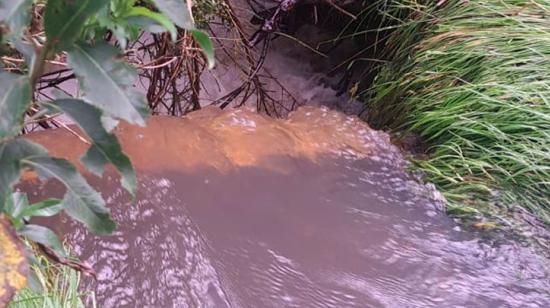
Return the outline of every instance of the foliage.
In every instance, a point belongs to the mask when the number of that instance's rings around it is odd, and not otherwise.
[[[91,292],[83,292],[79,290],[80,280],[81,278],[80,273],[65,266],[56,265],[40,255],[31,269],[33,279],[29,286],[19,291],[7,307],[32,308],[57,308],[62,307],[66,308],[89,307],[96,307],[95,302],[95,295]]]
[[[491,0],[469,1],[412,1],[396,0],[391,2],[389,11],[402,21],[387,43],[385,52],[392,61],[383,67],[370,91],[370,97],[366,98],[366,119],[376,127],[411,132],[419,135],[428,148],[428,159],[415,161],[431,181],[443,192],[451,206],[470,206],[496,205],[513,208],[518,205],[529,209],[546,222],[550,222],[550,115],[550,26],[549,22],[550,2],[546,0],[528,1],[524,0],[510,1]]]
[[[136,190],[136,178],[129,158],[122,152],[119,142],[111,131],[116,120],[121,119],[133,124],[144,125],[148,112],[145,97],[132,88],[138,73],[121,56],[128,39],[133,39],[144,30],[157,32],[168,31],[174,40],[177,34],[176,24],[191,34],[202,48],[211,67],[213,63],[213,51],[208,36],[195,28],[191,14],[185,2],[177,0],[136,1],[132,0],[85,0],[81,1],[63,0],[34,1],[29,0],[2,0],[0,4],[1,49],[8,55],[19,53],[25,56],[26,68],[3,67],[0,73],[0,212],[8,218],[18,235],[52,250],[58,257],[65,258],[69,257],[56,235],[44,226],[29,224],[30,218],[37,216],[52,216],[62,212],[81,222],[96,234],[109,234],[116,227],[101,195],[93,189],[71,163],[63,159],[51,157],[43,147],[18,136],[28,122],[40,121],[55,113],[64,113],[78,125],[89,141],[91,147],[80,160],[88,170],[97,175],[101,175],[106,164],[113,164],[120,174],[123,187],[134,197]],[[79,97],[68,98],[63,95],[47,100],[39,100],[33,92],[51,58],[66,57],[68,66],[80,81]],[[55,179],[66,187],[66,194],[61,200],[50,199],[30,204],[25,193],[13,191],[21,172],[33,171],[42,179]],[[31,11],[43,11],[39,24],[31,23]],[[109,44],[105,38],[116,37],[116,45]],[[44,30],[36,32],[29,31],[34,27]],[[155,4],[161,13],[153,11]]]

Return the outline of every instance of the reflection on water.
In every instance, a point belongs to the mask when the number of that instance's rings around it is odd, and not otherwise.
[[[70,232],[67,239],[79,256],[93,265],[98,274],[98,281],[87,280],[84,287],[96,289],[100,307],[438,307],[550,307],[550,263],[531,248],[512,241],[481,241],[477,235],[464,231],[440,211],[441,202],[434,191],[413,181],[402,169],[403,163],[385,135],[373,131],[356,120],[328,111],[309,108],[297,112],[287,121],[272,120],[244,111],[232,112],[203,111],[185,120],[155,118],[145,130],[126,126],[118,134],[139,170],[140,187],[136,203],[130,206],[111,172],[104,180],[93,178],[92,182],[105,196],[119,226],[114,236],[94,237],[74,222],[52,223],[58,231]],[[39,134],[31,137],[45,144],[58,154],[73,158],[77,157],[78,147],[62,148],[71,136],[59,131]],[[41,187],[40,195],[60,194],[54,182]]]

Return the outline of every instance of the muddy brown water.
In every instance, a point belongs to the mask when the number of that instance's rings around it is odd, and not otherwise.
[[[102,192],[119,226],[112,236],[98,237],[91,235],[80,225],[63,218],[49,223],[56,231],[66,233],[75,254],[92,265],[97,273],[97,281],[85,279],[83,287],[95,291],[98,307],[550,307],[550,261],[533,248],[511,239],[489,240],[463,229],[441,211],[442,202],[437,192],[428,186],[420,184],[404,171],[405,163],[386,135],[372,130],[357,119],[324,109],[308,107],[293,113],[288,120],[274,120],[243,110],[222,112],[214,109],[199,111],[184,119],[153,117],[145,129],[123,125],[116,133],[138,169],[139,190],[136,202],[130,205],[112,170],[102,179],[90,177],[90,182]],[[59,130],[34,134],[31,138],[47,146],[53,154],[75,160],[85,147],[72,134]],[[42,183],[33,197],[58,196],[63,193],[57,183]]]

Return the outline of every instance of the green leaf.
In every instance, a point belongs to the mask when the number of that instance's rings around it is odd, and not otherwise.
[[[5,72],[0,72],[0,140],[7,137],[16,135],[21,131],[24,115],[31,102],[31,89],[28,77]]]
[[[82,31],[82,29],[88,18],[93,15],[110,2],[109,0],[49,0],[47,3],[44,18],[44,25],[46,34],[49,44],[53,47],[55,51],[59,51],[69,49],[78,38]]]
[[[8,26],[13,36],[17,37],[22,34],[25,27],[29,24],[30,20],[30,9],[32,4],[32,0],[2,0],[0,3],[0,21],[5,22]]]
[[[195,29],[192,17],[185,0],[153,0],[156,6],[160,11],[171,19],[175,24],[184,29]]]
[[[42,201],[23,207],[21,211],[17,214],[16,218],[31,217],[48,217],[53,216],[59,213],[62,209],[62,205],[61,200],[52,198],[50,199],[42,200]]]
[[[32,44],[27,41],[24,41],[21,36],[20,37],[16,37],[12,39],[12,43],[17,51],[22,55],[28,67],[31,67],[32,65],[33,58],[35,57],[35,51],[32,45]]]
[[[89,171],[98,176],[102,176],[104,169],[105,165],[109,163],[109,162],[105,156],[97,147],[92,145],[88,150],[81,158],[82,163],[86,166]]]
[[[42,293],[44,292],[44,288],[35,270],[28,271],[27,279],[27,283],[26,287],[36,292]],[[40,271],[44,272],[45,270],[44,265],[37,258],[33,250],[28,246],[26,248],[27,261],[30,267],[32,267]]]
[[[23,225],[17,232],[18,236],[23,236],[30,240],[43,245],[52,249],[58,254],[63,257],[67,258],[68,256],[59,239],[55,233],[51,230],[45,227],[38,225],[29,224],[27,225]]]
[[[27,140],[18,138],[5,142],[0,142],[0,210],[3,210],[8,198],[11,194],[12,186],[16,183],[19,178],[20,170],[20,159],[35,155],[47,155],[47,151],[41,146],[33,143]]]
[[[4,212],[9,216],[13,225],[17,229],[24,224],[23,219],[27,217],[34,217],[36,216],[47,217],[55,215],[60,212],[62,208],[60,199],[47,199],[37,203],[30,205],[26,194],[19,192],[13,192],[7,200]]]
[[[176,41],[177,37],[177,30],[173,23],[165,16],[161,14],[152,11],[144,7],[133,7],[129,13],[128,13],[127,17],[145,17],[150,19],[154,21],[165,28],[170,33],[172,40]]]
[[[16,138],[1,144],[5,146],[3,152],[0,146],[0,161],[17,161],[24,158],[34,156],[44,156],[48,154],[47,150],[42,146],[38,144],[22,138]]]
[[[94,46],[85,44],[77,44],[69,51],[67,60],[70,67],[72,68],[79,79],[81,87],[84,93],[84,98],[93,105],[98,107],[107,113],[115,117],[123,119],[129,122],[141,125],[145,124],[144,118],[147,114],[147,107],[144,96],[132,87],[137,75],[136,71],[121,59],[116,59],[119,55],[118,49],[105,43],[100,43]]]
[[[195,28],[192,17],[185,0],[153,0],[158,9],[172,20],[175,24],[184,29],[189,31],[202,49],[207,59],[209,69],[213,68],[215,63],[214,52],[213,46],[208,36],[203,32]]]
[[[9,161],[3,161],[1,155],[0,156],[0,208],[0,212],[4,211],[6,207],[10,201],[8,197],[10,196],[11,191],[12,187],[19,178],[19,166],[17,162]],[[2,150],[0,144],[0,151]]]
[[[92,140],[92,145],[88,151],[81,159],[85,166],[92,172],[99,176],[103,173],[104,165],[109,162],[113,164],[117,169],[121,176],[121,184],[128,192],[135,196],[136,186],[136,179],[134,171],[130,161],[123,151],[115,135],[107,132],[103,125],[101,110],[78,99],[62,99],[46,104],[64,112],[73,119],[76,123],[88,136]]]
[[[134,26],[138,27],[138,28],[150,33],[161,33],[166,32],[166,29],[153,20],[150,20],[152,19],[141,16],[134,16],[132,17],[128,17],[126,20],[127,23]]]
[[[93,189],[67,160],[41,156],[37,157],[29,157],[21,160],[21,163],[32,168],[36,171],[50,176],[55,178],[65,185],[67,191],[63,200],[63,209],[74,219],[83,223],[93,232],[97,234],[109,234],[114,230],[115,224],[112,220],[109,213],[109,209],[105,207],[105,203],[100,194]]]
[[[107,235],[112,233],[116,226],[115,222],[111,218],[109,213],[104,206],[97,204],[93,206],[86,204],[86,200],[77,194],[68,190],[63,199],[63,207],[66,213],[68,214],[76,220],[83,223],[94,233],[100,235]]]
[[[28,199],[26,194],[18,192],[13,192],[9,198],[7,198],[5,207],[4,212],[10,217],[12,224],[16,229],[24,223],[18,217],[24,208],[28,206]]]
[[[208,63],[208,68],[211,69],[213,68],[215,64],[214,49],[211,41],[207,34],[202,31],[194,29],[195,30],[189,30],[196,42],[198,43],[205,55]]]

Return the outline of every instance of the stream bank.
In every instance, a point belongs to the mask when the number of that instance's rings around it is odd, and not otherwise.
[[[546,1],[486,1],[415,1],[407,4],[403,1],[390,1],[388,15],[399,17],[399,24],[388,38],[383,53],[392,61],[382,67],[374,83],[363,98],[366,104],[366,112],[362,115],[373,127],[398,132],[403,136],[416,136],[425,152],[414,163],[425,175],[425,179],[435,184],[446,198],[451,212],[456,212],[466,216],[468,212],[478,216],[483,213],[503,226],[513,225],[519,220],[548,228],[550,221],[550,170],[550,103],[550,69],[549,20],[550,4]]]

